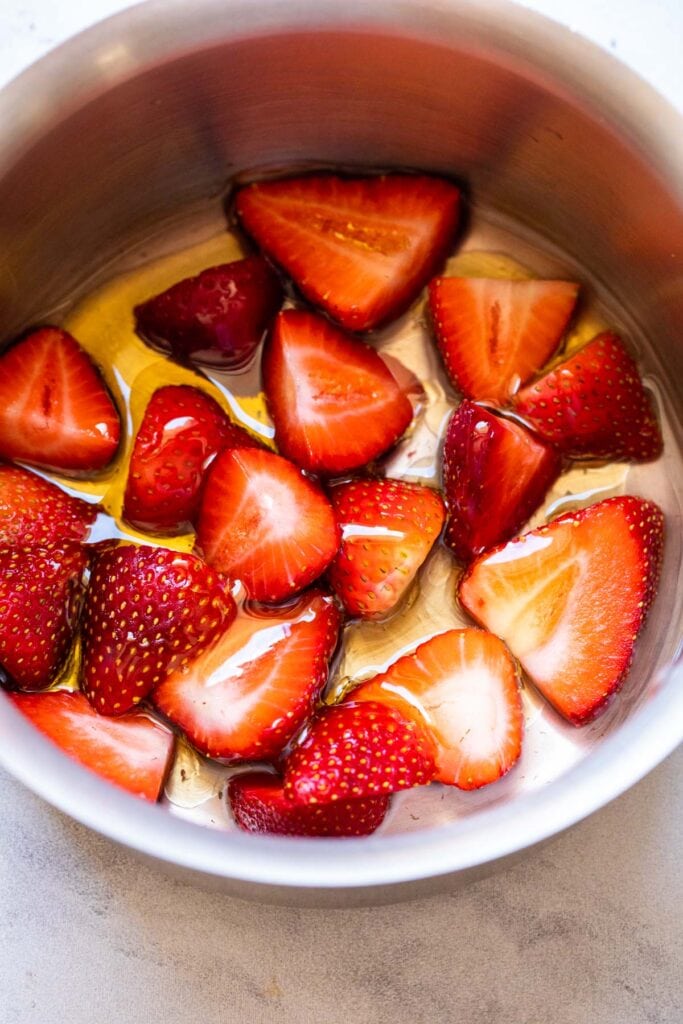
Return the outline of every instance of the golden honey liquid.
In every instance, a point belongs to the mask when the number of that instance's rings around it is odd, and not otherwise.
[[[260,388],[259,352],[246,370],[235,375],[184,368],[144,344],[135,334],[133,307],[182,279],[214,265],[243,256],[237,237],[225,231],[219,211],[205,239],[152,256],[147,252],[128,257],[126,269],[79,301],[62,321],[101,368],[123,414],[125,439],[115,464],[106,474],[90,482],[54,477],[67,491],[100,502],[104,510],[96,525],[96,537],[119,536],[187,551],[193,547],[194,535],[158,538],[136,532],[120,519],[131,445],[150,397],[157,388],[170,384],[189,384],[210,393],[232,418],[270,444],[273,432]],[[398,611],[382,622],[350,622],[345,628],[341,650],[332,671],[326,699],[332,701],[424,641],[446,629],[471,624],[456,602],[458,567],[445,547],[437,545],[421,570],[418,581]],[[516,789],[534,788],[558,776],[583,756],[592,725],[581,731],[581,739],[526,686],[523,696],[526,716],[526,740],[521,764],[505,779],[481,792],[464,794],[440,785],[399,795],[382,830],[401,831],[462,816],[501,799]],[[449,415],[460,401],[446,378],[429,331],[423,295],[403,317],[370,339],[390,363],[397,360],[420,380],[425,394],[417,416],[407,435],[383,461],[380,469],[389,476],[439,487],[441,442]],[[509,223],[474,215],[473,228],[443,272],[449,275],[511,278],[546,277],[582,281],[579,271],[537,240],[524,237]],[[564,511],[629,490],[671,505],[671,494],[662,494],[662,467],[614,465],[575,466],[559,479],[530,523],[531,527]],[[166,789],[166,801],[175,814],[218,828],[234,828],[222,792],[232,771],[199,755],[182,739]],[[565,346],[573,351],[606,327],[624,330],[619,311],[590,290],[584,289],[579,313]],[[77,686],[78,649],[57,685]],[[664,414],[665,444],[669,427]]]

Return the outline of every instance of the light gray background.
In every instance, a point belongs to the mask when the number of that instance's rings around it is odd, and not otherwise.
[[[0,770],[3,814],[0,835],[0,1024],[290,1024],[600,1024],[683,1024],[683,888],[680,862],[683,849],[683,751],[678,752],[627,795],[515,867],[454,893],[413,903],[366,910],[299,910],[253,905],[178,883],[57,813]],[[683,3],[679,0],[528,0],[528,4],[585,34],[626,61],[683,109]],[[65,37],[128,4],[123,0],[0,0],[0,84]]]

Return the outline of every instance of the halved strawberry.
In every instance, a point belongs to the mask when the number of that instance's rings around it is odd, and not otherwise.
[[[222,367],[233,370],[243,367],[250,359],[261,340],[270,321],[282,304],[283,294],[278,276],[261,256],[252,256],[244,259],[206,269],[196,276],[185,279],[135,308],[137,332],[147,341],[183,362]]]
[[[233,423],[213,398],[196,388],[184,385],[170,385],[156,391],[149,402],[135,440],[131,456],[123,509],[124,518],[138,529],[164,533],[174,533],[188,529],[198,512],[200,488],[206,469],[218,452],[230,447],[261,447],[247,431]]]
[[[340,616],[332,599],[318,591],[313,592],[277,609],[262,609],[242,615],[203,653],[165,679],[154,691],[153,700],[157,707],[182,729],[194,746],[208,756],[229,761],[275,759],[312,710],[327,679],[329,660],[337,644]]]
[[[473,617],[505,640],[539,690],[564,717],[577,726],[597,716],[621,684],[632,660],[634,644],[656,591],[662,555],[664,519],[661,510],[651,502],[628,496],[608,499],[579,511],[567,513],[548,524],[489,552],[473,563],[460,585],[460,600]]]
[[[85,541],[98,512],[98,506],[69,495],[54,484],[24,468],[0,462],[0,546],[39,546],[61,541]]]
[[[154,802],[159,798],[172,760],[175,738],[167,728],[137,710],[116,719],[104,718],[96,713],[82,694],[65,691],[53,691],[39,694],[9,694],[15,706],[43,733],[73,759],[110,782],[147,801]]]
[[[537,432],[569,456],[644,461],[656,458],[661,454],[663,438],[648,394],[644,388],[636,364],[616,333],[604,332],[569,359],[519,392],[515,399],[515,410],[529,421]]]
[[[465,397],[503,405],[550,357],[557,348],[573,311],[578,293],[578,285],[566,281],[518,280],[438,277],[431,282],[429,290],[429,305],[436,338],[449,378]]]
[[[460,192],[452,183],[424,175],[392,174],[370,177],[343,177],[322,173],[308,176],[261,182],[245,187],[237,193],[236,210],[243,225],[264,251],[287,271],[305,297],[320,306],[348,330],[363,331],[379,326],[403,312],[442,263],[453,244],[459,214]]]
[[[395,607],[411,585],[419,569],[441,531],[445,516],[443,501],[437,491],[426,487],[393,479],[360,479],[334,487],[331,492],[331,499],[341,534],[341,546],[328,571],[329,580],[349,615],[365,618],[380,617]]]
[[[435,775],[434,744],[422,725],[393,708],[381,703],[365,702],[348,702],[322,709],[311,721],[304,734],[284,763],[284,793],[288,799],[303,805],[321,804],[387,794],[429,783]]]
[[[331,505],[320,489],[304,476],[298,468],[284,458],[267,451],[240,448],[227,450],[218,456],[211,467],[203,492],[197,526],[198,542],[208,563],[231,578],[241,580],[254,600],[266,602],[282,601],[310,584],[325,570],[338,548],[339,535]]]
[[[0,357],[0,456],[69,474],[80,474],[102,469],[110,463],[117,451],[120,435],[119,415],[102,379],[88,355],[68,333],[54,327],[46,327],[31,333]]]
[[[364,701],[385,704],[414,719],[428,731],[436,746],[436,780],[468,791],[492,783],[509,771],[521,755],[523,726],[522,706],[516,666],[505,646],[497,637],[478,629],[456,629],[438,635],[418,646],[414,652],[397,660],[384,672],[351,691],[349,699],[357,703]]]
[[[95,555],[83,617],[83,690],[98,712],[105,715],[120,715],[140,702],[166,674],[185,665],[205,648],[230,622],[235,614],[235,605],[225,582],[196,556],[162,548],[121,544],[103,546]]]
[[[68,542],[61,544],[50,544],[39,547],[0,547],[0,675],[20,689],[38,690],[49,686],[69,653],[80,610],[83,590],[83,576],[89,558],[82,545]]]
[[[295,804],[285,796],[281,778],[265,772],[249,772],[233,777],[228,784],[228,798],[235,821],[241,829],[247,832],[294,836],[337,837],[354,837],[368,835],[375,831],[384,820],[391,798],[385,795],[352,800],[341,800],[329,804],[306,806]]]
[[[264,351],[263,364],[264,389],[276,432],[275,436],[280,452],[309,472],[333,475],[361,467],[395,444],[413,419],[412,406],[387,366],[374,349],[362,342],[346,335],[321,316],[303,311],[287,310],[278,316]]]
[[[488,548],[514,535],[542,502],[547,491],[557,478],[562,468],[560,456],[552,447],[534,436],[521,425],[496,415],[479,405],[465,399],[452,415],[448,425],[443,452],[443,483],[448,513],[445,542],[462,562],[467,562]]]

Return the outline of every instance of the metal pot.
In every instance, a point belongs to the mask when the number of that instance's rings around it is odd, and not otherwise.
[[[105,272],[114,257],[175,211],[220,193],[234,173],[313,160],[337,164],[418,167],[466,179],[476,200],[536,230],[583,265],[591,279],[604,283],[653,343],[651,358],[663,368],[661,380],[677,434],[683,422],[683,126],[675,111],[633,73],[571,32],[504,0],[384,0],[194,0],[152,0],[84,32],[36,64],[0,93],[0,302],[3,338],[70,301]],[[32,789],[78,820],[132,848],[243,895],[311,902],[370,902],[435,890],[489,868],[572,825],[628,788],[665,757],[683,736],[683,666],[674,656],[681,633],[681,600],[677,587],[681,548],[680,507],[669,501],[667,570],[638,663],[637,699],[607,729],[590,732],[578,763],[542,789],[519,789],[459,820],[444,822],[430,813],[417,831],[347,841],[282,840],[212,832],[136,801],[80,769],[44,740],[0,697],[0,761]]]

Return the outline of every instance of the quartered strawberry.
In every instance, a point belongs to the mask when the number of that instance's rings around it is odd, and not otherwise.
[[[619,688],[631,663],[635,641],[656,591],[662,554],[664,518],[658,506],[635,496],[611,498],[584,509],[562,515],[549,524],[484,554],[472,565],[460,585],[460,601],[475,619],[502,638],[546,699],[568,720],[578,726],[595,717]]]
[[[384,820],[391,798],[384,795],[351,800],[339,800],[334,803],[303,806],[294,803],[285,796],[281,778],[265,772],[249,772],[233,777],[228,784],[228,799],[236,824],[245,832],[295,836],[326,837],[355,837],[368,835],[375,831]]]
[[[433,742],[420,724],[385,704],[369,702],[349,702],[323,709],[312,719],[303,736],[284,763],[284,790],[286,798],[303,805],[321,804],[388,794],[430,782],[435,772]]]
[[[79,544],[67,542],[63,544],[49,544],[39,547],[0,547],[0,675],[17,688],[35,690],[48,687],[69,654],[80,610],[83,587],[83,576],[88,560],[86,550]]]
[[[154,703],[172,721],[179,726],[197,749],[208,756],[229,761],[275,759],[310,714],[327,680],[329,660],[337,644],[340,616],[332,598],[318,591],[314,591],[278,609],[262,609],[241,615],[211,646],[186,666],[169,675],[153,692]]]
[[[309,480],[289,461],[268,451],[237,448],[220,453],[211,467],[203,492],[197,526],[198,542],[208,563],[234,580],[241,580],[254,600],[265,602],[280,602],[310,584],[325,570],[338,548],[339,535],[331,505],[320,489]]]
[[[263,364],[264,389],[276,432],[275,437],[280,452],[306,470],[317,474],[336,475],[361,467],[394,445],[410,424],[413,414],[411,403],[380,356],[368,345],[345,334],[320,315],[288,309],[278,316],[264,351]]]
[[[433,489],[393,479],[360,479],[334,487],[331,492],[331,499],[341,534],[341,546],[328,571],[329,580],[349,615],[365,618],[382,616],[394,608],[409,588],[443,526],[445,511],[440,495]]]
[[[162,533],[176,533],[188,529],[198,512],[200,488],[206,469],[217,453],[229,447],[260,447],[247,431],[233,423],[213,398],[196,388],[184,385],[170,385],[156,391],[149,402],[135,440],[131,456],[123,506],[123,517],[138,529]]]
[[[429,290],[429,307],[438,346],[451,382],[466,397],[501,405],[507,403],[514,393],[544,365],[558,347],[574,308],[579,285],[560,280],[511,280],[438,277],[431,282]]]
[[[235,370],[244,366],[250,359],[261,340],[269,323],[282,304],[283,295],[278,276],[260,256],[251,257],[206,269],[196,276],[185,279],[135,308],[137,332],[147,341],[183,362],[189,362]]]
[[[68,333],[54,327],[46,327],[31,333],[0,357],[0,456],[69,474],[81,474],[102,469],[112,461],[119,445],[120,423],[118,413],[102,379],[88,355]]]
[[[442,263],[453,244],[459,215],[460,193],[450,182],[423,175],[391,174],[379,176],[342,178],[328,173],[261,182],[243,188],[237,193],[236,210],[242,224],[262,249],[290,275],[303,295],[349,330],[366,331],[383,324],[403,312]]]
[[[519,392],[515,400],[515,410],[528,421],[541,436],[554,444],[568,456],[645,461],[659,457],[662,449],[662,437],[651,402],[641,380],[636,364],[616,334],[605,331],[570,358]]]
[[[445,542],[462,562],[467,562],[488,548],[514,535],[541,503],[561,471],[561,457],[552,447],[533,435],[522,426],[466,399],[452,415],[448,425],[443,451],[443,484],[448,512]]]
[[[92,525],[98,513],[98,506],[69,495],[54,484],[24,468],[0,462],[0,546],[39,546],[61,541],[84,541],[88,536]]]
[[[82,694],[65,691],[52,691],[39,694],[9,694],[15,706],[43,733],[73,759],[110,782],[147,801],[154,802],[159,798],[171,763],[174,747],[174,736],[168,729],[138,710],[115,719],[102,717],[96,713]]]
[[[509,771],[519,758],[522,746],[523,718],[518,676],[515,664],[504,644],[495,636],[477,629],[456,629],[436,636],[421,645],[412,653],[397,660],[384,672],[352,691],[348,698],[356,703],[366,701],[384,704],[415,720],[428,731],[436,747],[436,780],[468,791],[494,782]]]
[[[161,548],[122,544],[100,548],[94,560],[83,615],[83,690],[98,712],[105,715],[120,715],[140,702],[165,675],[189,663],[229,624],[235,614],[235,605],[224,581],[196,556]]]

